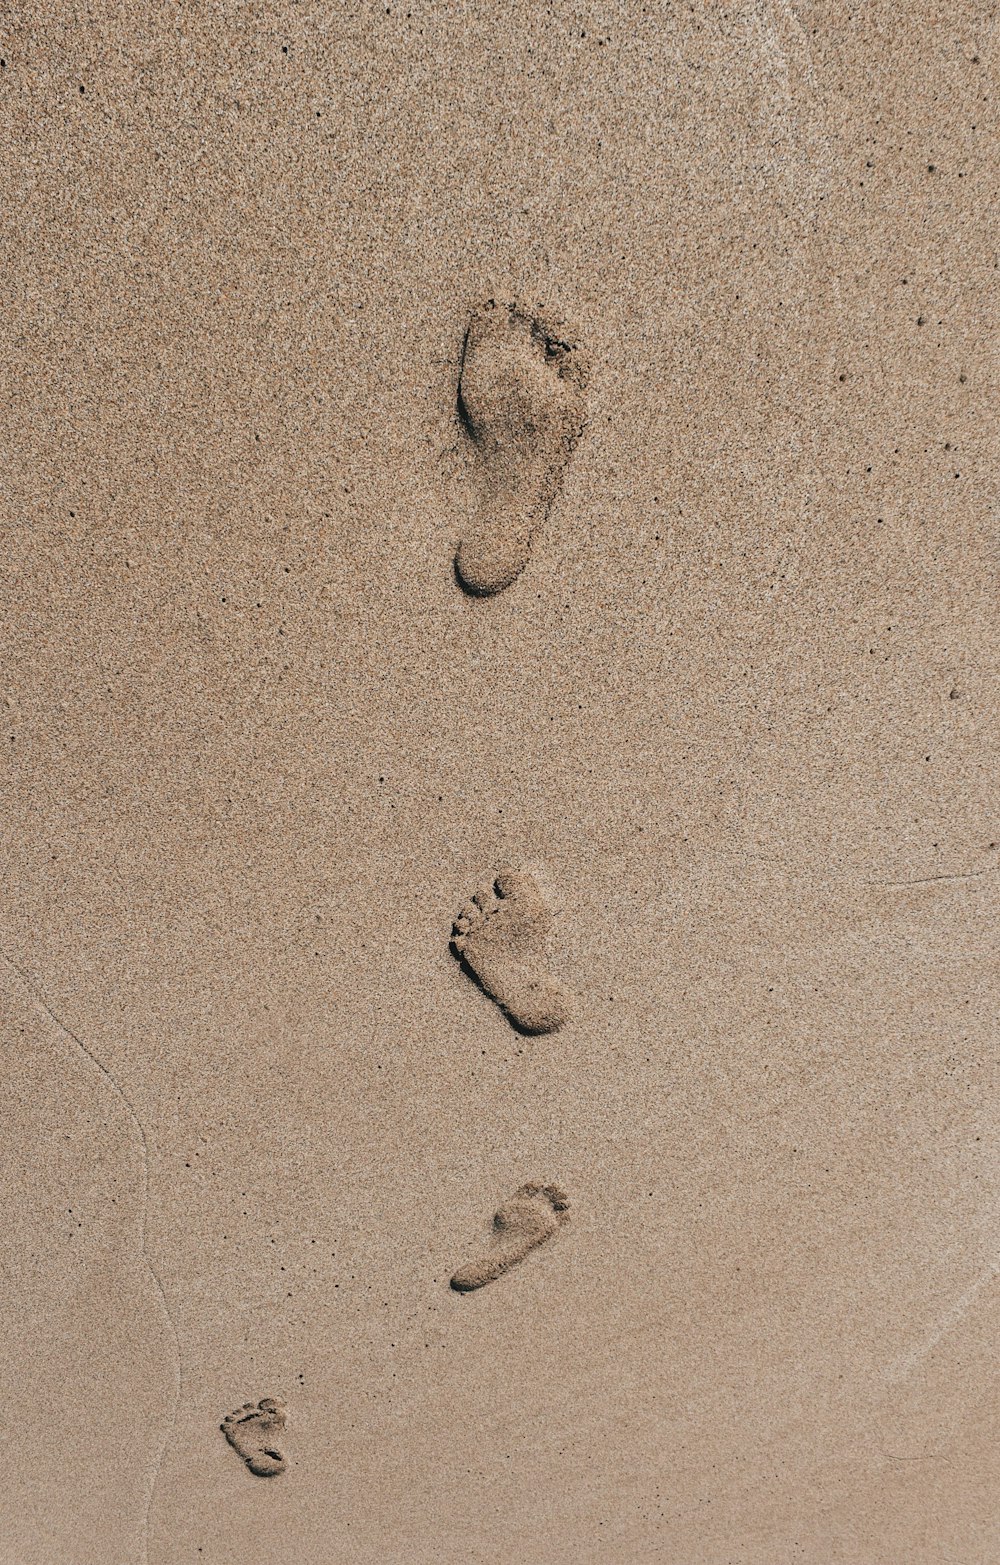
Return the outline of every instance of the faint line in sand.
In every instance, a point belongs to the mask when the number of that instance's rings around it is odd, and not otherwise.
[[[1000,1274],[1000,1260],[996,1260],[962,1293],[942,1315],[917,1347],[892,1361],[883,1372],[883,1377],[889,1384],[895,1384],[906,1378],[934,1349],[945,1335],[958,1324],[975,1301],[980,1292]]]
[[[129,1096],[113,1074],[70,1027],[62,1020],[41,995],[27,973],[12,959],[7,951],[0,949],[0,954],[28,991],[34,1004],[40,1012],[75,1044],[82,1054],[106,1081],[125,1107],[126,1114],[138,1137],[143,1162],[143,1187],[139,1229],[141,1255],[160,1300],[173,1347],[176,1372],[172,1405],[148,1483],[141,1538],[142,1565],[149,1565],[149,1526],[153,1501],[161,1467],[176,1419],[181,1389],[181,1369],[179,1336],[167,1302],[165,1290],[147,1249],[147,1227],[150,1185],[148,1140],[141,1120]]]

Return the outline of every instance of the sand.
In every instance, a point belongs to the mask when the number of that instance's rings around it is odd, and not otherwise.
[[[998,1096],[996,98],[994,14],[987,5],[346,6],[114,6],[9,8],[0,27],[3,343],[2,950],[5,1456],[0,1484],[3,1565],[212,1565],[247,1558],[330,1565],[990,1565],[998,1559]],[[534,401],[492,469],[456,405],[469,327],[489,301],[586,356],[585,412],[539,455]],[[529,874],[544,908],[536,944],[478,985],[449,945],[459,911],[500,873]],[[568,1204],[519,1262],[470,1292],[450,1285],[535,1226],[492,1220],[528,1184],[560,1191]],[[462,591],[455,552],[493,517],[518,535],[485,591]],[[264,1400],[278,1472],[256,1474],[219,1425]],[[523,974],[561,995],[557,1029],[515,1029]]]

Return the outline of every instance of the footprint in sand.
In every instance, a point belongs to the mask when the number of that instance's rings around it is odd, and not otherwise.
[[[284,1428],[286,1420],[285,1408],[272,1398],[264,1398],[256,1405],[248,1403],[227,1415],[220,1427],[227,1440],[244,1461],[251,1473],[260,1476],[275,1476],[284,1471],[286,1459],[275,1443]]]
[[[555,498],[570,454],[584,429],[587,370],[579,349],[515,306],[488,302],[473,313],[464,341],[458,390],[458,417],[476,453],[483,491],[479,512],[462,539],[454,564],[461,586],[474,595],[492,595],[511,585],[529,559],[533,537]]]
[[[459,1292],[472,1291],[498,1278],[520,1262],[534,1249],[550,1238],[567,1219],[569,1200],[557,1186],[532,1183],[523,1186],[495,1212],[493,1223],[496,1239],[494,1246],[488,1253],[461,1268],[451,1279],[451,1288]]]
[[[492,887],[484,887],[463,907],[455,920],[451,940],[452,949],[483,990],[496,1002],[515,1028],[529,1034],[551,1033],[561,1027],[569,1014],[569,996],[549,971],[547,947],[552,918],[532,874],[506,870],[498,875]]]

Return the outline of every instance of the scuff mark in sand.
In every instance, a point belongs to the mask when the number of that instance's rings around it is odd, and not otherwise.
[[[919,1344],[909,1352],[898,1357],[889,1363],[883,1373],[884,1380],[891,1384],[896,1384],[908,1377],[934,1349],[946,1334],[957,1326],[980,1294],[1000,1273],[1000,1260],[996,1260],[980,1274],[966,1290],[945,1310]]]

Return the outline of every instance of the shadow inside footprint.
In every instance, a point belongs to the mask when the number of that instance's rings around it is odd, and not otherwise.
[[[458,948],[453,938],[449,943],[450,950],[458,961],[462,972],[484,996],[498,1005],[513,1031],[525,1038],[537,1037],[546,1030],[528,1025],[504,1007],[481,979],[476,970]]]

